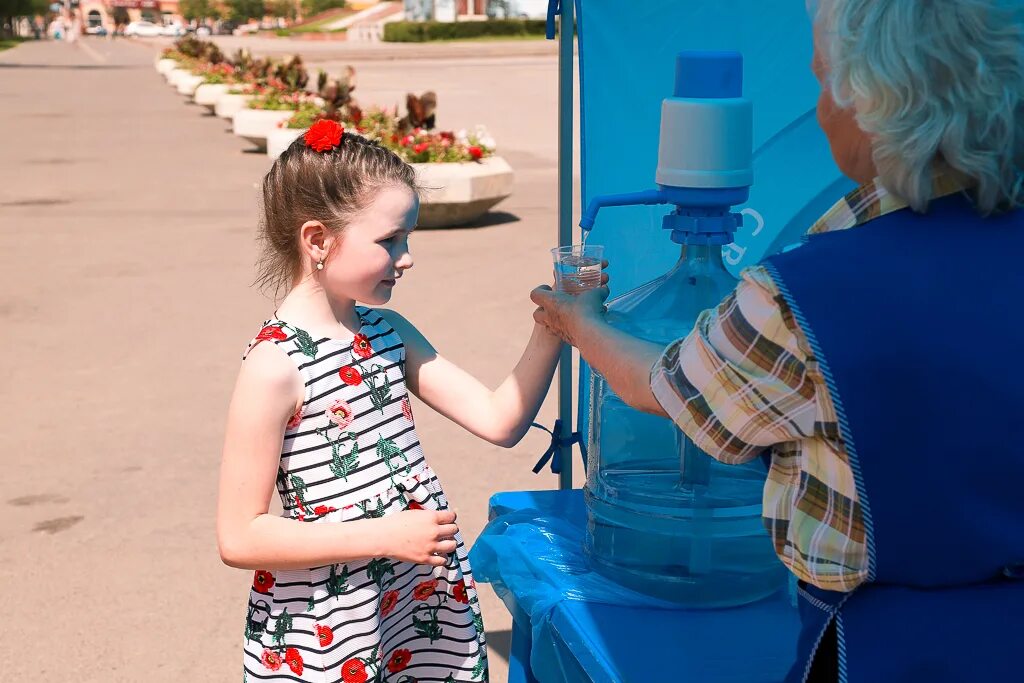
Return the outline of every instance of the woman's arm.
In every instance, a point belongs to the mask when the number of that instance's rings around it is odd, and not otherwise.
[[[406,381],[411,391],[432,408],[477,436],[507,449],[518,443],[530,427],[550,386],[561,348],[561,340],[541,326],[535,325],[532,335],[519,361],[512,372],[496,390],[491,390],[474,377],[441,355],[409,321],[393,311],[379,311],[401,336],[406,349]]]
[[[534,317],[579,350],[582,357],[607,379],[612,389],[631,407],[671,418],[701,449],[723,462],[738,463],[751,459],[771,445],[814,435],[819,412],[814,383],[806,366],[810,350],[791,315],[783,315],[781,299],[766,271],[750,268],[736,290],[720,304],[699,316],[694,330],[665,349],[612,328],[605,322],[602,308],[604,292],[590,292],[573,297],[537,288],[531,298],[541,307]]]
[[[375,557],[387,557],[440,566],[447,560],[442,556],[454,551],[455,514],[448,511],[406,511],[383,518],[336,523],[307,523],[272,515],[268,511],[275,486],[286,423],[301,403],[303,394],[302,380],[292,362],[271,343],[262,343],[253,348],[242,365],[229,410],[221,467],[217,521],[218,543],[222,560],[231,567],[268,570],[306,568]]]

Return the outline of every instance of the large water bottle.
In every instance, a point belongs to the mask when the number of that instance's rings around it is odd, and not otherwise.
[[[702,452],[670,420],[631,409],[615,394],[599,374],[591,374],[587,486],[588,529],[586,549],[595,569],[626,587],[693,607],[726,607],[756,601],[785,587],[787,575],[761,522],[762,494],[766,472],[760,459],[741,466],[721,464]],[[716,306],[737,284],[722,262],[722,246],[730,242],[740,219],[728,209],[746,199],[750,178],[750,104],[741,97],[741,59],[737,53],[683,53],[678,58],[675,96],[664,102],[656,191],[596,198],[580,225],[589,230],[599,207],[632,203],[675,203],[676,211],[665,218],[673,242],[682,245],[681,258],[667,274],[609,302],[608,322],[633,336],[666,346],[690,333],[700,312]]]

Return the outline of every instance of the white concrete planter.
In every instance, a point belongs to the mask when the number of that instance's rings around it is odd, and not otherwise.
[[[178,63],[176,60],[167,58],[160,58],[156,60],[155,65],[156,70],[162,75],[166,75],[170,71],[178,67]]]
[[[418,184],[426,189],[422,192],[418,226],[428,228],[454,227],[473,222],[483,216],[487,210],[512,194],[514,175],[513,170],[503,158],[495,156],[476,162],[450,163],[411,163],[416,171]]]
[[[277,159],[291,144],[296,139],[305,133],[307,129],[289,128],[278,128],[269,132],[267,136],[267,156],[273,160]]]
[[[166,73],[167,83],[175,89],[180,79],[192,75],[190,70],[177,67]]]
[[[220,84],[202,83],[196,89],[193,95],[193,99],[195,103],[206,107],[213,112],[218,101],[225,95],[232,86],[228,84]]]
[[[177,91],[181,94],[191,98],[195,91],[204,81],[204,77],[202,76],[190,74],[190,75],[179,77],[177,84]]]
[[[233,118],[233,133],[250,141],[259,149],[266,150],[267,146],[267,137],[273,131],[278,129],[278,123],[289,119],[296,112],[292,110],[258,110],[245,108],[238,111]]]
[[[226,119],[233,119],[234,115],[239,111],[245,109],[254,96],[246,94],[236,94],[226,93],[217,100],[214,111],[218,117]]]

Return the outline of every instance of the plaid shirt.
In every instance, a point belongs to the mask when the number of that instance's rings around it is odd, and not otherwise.
[[[865,531],[853,475],[841,438],[831,396],[810,345],[764,267],[746,268],[737,289],[716,308],[702,313],[689,336],[670,345],[651,370],[652,391],[669,416],[700,448],[724,463],[744,463],[771,447],[773,456],[764,491],[763,516],[779,558],[798,578],[826,590],[849,592],[866,580],[868,567]],[[848,229],[908,206],[875,181],[850,192],[814,224],[808,234]],[[935,177],[935,198],[964,189],[952,179],[941,175]]]

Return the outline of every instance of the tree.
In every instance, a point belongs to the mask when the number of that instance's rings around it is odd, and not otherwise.
[[[339,9],[344,8],[346,4],[345,0],[302,0],[302,5],[306,16],[311,16],[325,11],[331,9]]]
[[[259,19],[263,17],[265,13],[263,0],[228,0],[229,14],[231,20],[243,23],[254,18]]]
[[[187,21],[191,21],[215,16],[218,12],[210,0],[180,0],[179,6],[179,10],[182,15]]]
[[[267,11],[271,16],[285,18],[291,20],[295,20],[297,13],[297,8],[294,0],[270,0],[267,6]]]
[[[130,18],[127,8],[120,6],[113,7],[111,18],[117,28],[123,27],[130,23]]]
[[[48,6],[45,2],[39,3],[32,0],[0,0],[0,35],[5,36],[12,36],[14,32],[15,18],[25,16],[34,16],[38,14],[45,14],[48,10]]]

